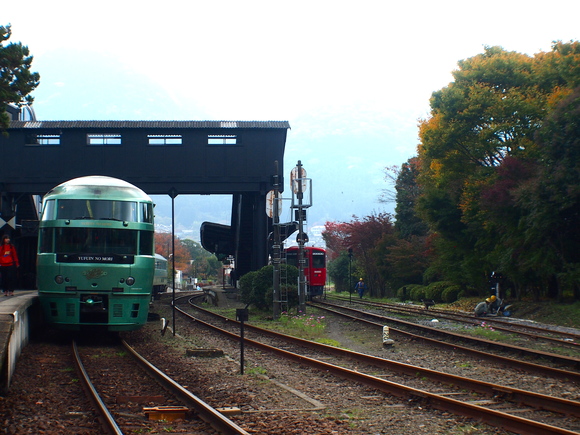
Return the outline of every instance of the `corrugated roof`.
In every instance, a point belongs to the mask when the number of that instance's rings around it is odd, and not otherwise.
[[[173,129],[178,128],[201,129],[210,128],[245,128],[268,129],[290,129],[289,121],[11,121],[10,128],[52,129],[59,128],[67,129],[78,128],[109,128],[113,129],[118,128],[169,128]]]

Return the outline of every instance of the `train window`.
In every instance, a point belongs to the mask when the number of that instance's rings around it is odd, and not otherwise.
[[[55,243],[55,252],[61,254],[106,254],[135,255],[137,251],[137,231],[124,229],[94,228],[56,228]]]
[[[121,140],[122,136],[119,134],[87,134],[87,145],[101,146],[110,145],[121,145]]]
[[[45,221],[46,220],[51,220],[55,219],[55,202],[54,198],[49,200],[45,201],[43,209],[42,214],[41,220]]]
[[[293,266],[298,267],[298,259],[297,252],[293,252],[287,251],[286,254],[286,261],[288,265],[292,265]]]
[[[141,222],[152,223],[153,223],[153,204],[149,203],[141,203],[142,212],[141,215]]]
[[[58,202],[58,209],[56,219],[67,219],[112,220],[133,222],[137,222],[137,203],[129,201],[98,200],[78,199],[60,199]]]
[[[61,145],[61,136],[58,134],[37,134],[35,135],[28,135],[26,139],[26,144],[29,145],[54,146]]]
[[[325,254],[322,252],[313,251],[312,254],[312,260],[313,268],[325,268]]]
[[[163,146],[172,145],[182,145],[182,135],[148,135],[148,144],[151,145]]]
[[[208,135],[208,145],[214,145],[212,146],[220,145],[224,145],[229,146],[238,144],[238,139],[237,135]]]
[[[140,231],[140,236],[139,255],[153,255],[154,251],[154,231]]]
[[[156,259],[155,262],[155,269],[160,270],[167,270],[167,261],[165,260],[160,260]]]
[[[287,264],[294,266],[298,268],[299,268],[298,253],[298,251],[287,251],[286,254],[286,260]],[[303,260],[303,267],[308,268],[309,264],[308,253],[304,251]]]
[[[38,249],[39,253],[48,253],[53,252],[53,242],[54,228],[41,228],[39,232],[39,238]]]

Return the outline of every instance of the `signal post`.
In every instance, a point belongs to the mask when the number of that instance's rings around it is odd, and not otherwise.
[[[299,268],[298,281],[299,313],[306,313],[306,279],[304,273],[305,260],[304,257],[304,245],[309,240],[304,230],[304,224],[306,220],[306,209],[312,206],[312,186],[311,179],[306,178],[306,172],[299,159],[296,167],[291,171],[292,207],[295,211],[295,219],[298,223],[298,231],[297,240],[299,249],[298,252],[298,262]]]

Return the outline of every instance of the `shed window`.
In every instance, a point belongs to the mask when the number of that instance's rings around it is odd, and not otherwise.
[[[37,135],[29,135],[27,138],[27,145],[32,145],[51,146],[60,145],[61,136],[58,134],[39,134]]]
[[[238,139],[237,135],[208,135],[208,145],[224,145],[228,146],[235,145],[238,143]]]
[[[87,134],[87,144],[90,145],[100,146],[107,145],[121,145],[121,134]]]
[[[182,145],[182,135],[148,135],[148,144],[151,145],[159,146],[178,145]]]

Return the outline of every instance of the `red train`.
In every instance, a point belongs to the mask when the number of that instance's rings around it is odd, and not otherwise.
[[[326,281],[326,252],[324,249],[315,247],[304,247],[304,257],[306,261],[304,267],[304,273],[306,278],[307,294],[310,297],[322,295]],[[286,263],[298,267],[298,246],[286,248]]]

